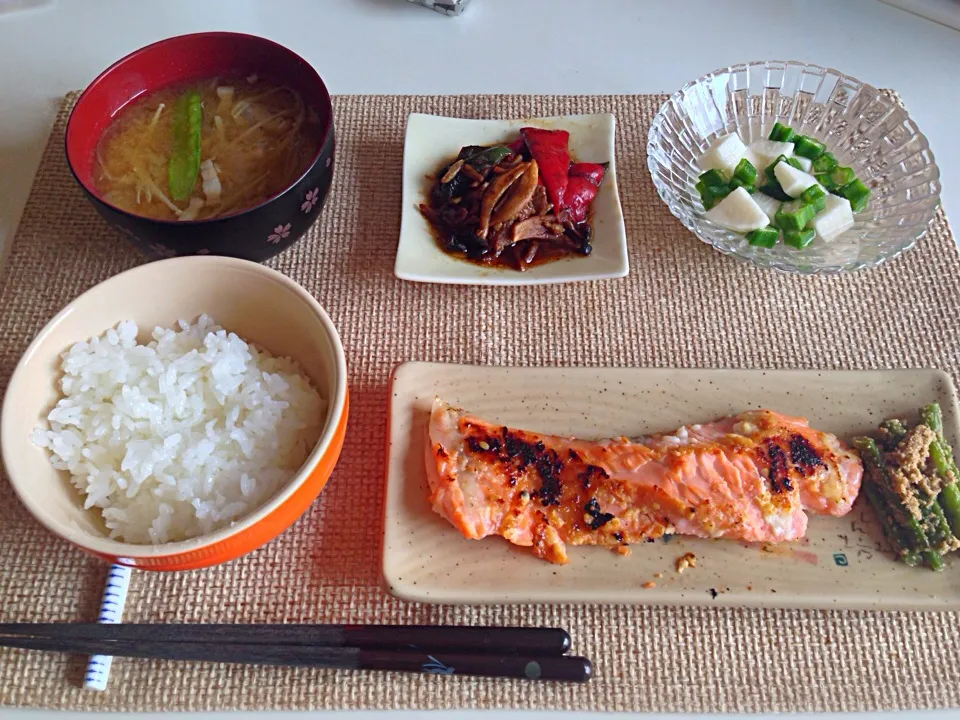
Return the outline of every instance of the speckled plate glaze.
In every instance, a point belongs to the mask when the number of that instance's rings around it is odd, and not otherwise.
[[[863,495],[847,518],[811,517],[806,539],[789,545],[765,546],[680,537],[634,546],[629,558],[595,547],[569,547],[569,565],[552,565],[501,539],[467,540],[428,506],[423,451],[430,405],[436,395],[489,421],[533,431],[590,438],[642,435],[760,407],[807,417],[814,427],[846,438],[872,430],[886,416],[914,418],[920,405],[937,399],[943,407],[948,436],[956,446],[960,433],[956,392],[948,375],[936,370],[842,371],[693,370],[620,368],[517,368],[408,363],[397,367],[392,378],[382,575],[389,592],[405,600],[439,603],[599,603],[909,610],[960,610],[960,561],[950,558],[942,574],[895,563]],[[688,551],[697,555],[696,568],[677,574],[675,560]]]

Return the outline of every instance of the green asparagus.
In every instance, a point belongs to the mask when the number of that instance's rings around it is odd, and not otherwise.
[[[943,427],[942,410],[938,403],[931,403],[920,408],[920,414],[921,422],[932,430],[939,438],[943,438]]]
[[[950,545],[954,541],[952,532],[939,502],[934,498],[928,500],[926,505],[923,509],[924,523],[928,541],[933,548],[942,552],[948,552],[953,549]]]
[[[931,448],[931,456],[937,471],[944,483],[938,499],[942,506],[950,527],[955,536],[960,537],[960,490],[957,483],[960,478],[955,464],[951,447],[946,441],[943,429],[942,411],[938,403],[932,403],[921,408],[920,413],[921,421],[935,433],[937,437]]]
[[[876,441],[868,437],[854,439],[854,444],[860,454],[868,473],[868,482],[874,482],[878,491],[883,493],[889,504],[891,520],[899,525],[904,539],[904,548],[919,551],[923,553],[931,552],[927,538],[920,524],[903,504],[894,491],[885,461]]]
[[[921,555],[925,563],[931,570],[940,571],[943,569],[943,563],[942,556],[935,549],[922,552]]]
[[[908,430],[902,420],[896,419],[889,419],[880,424],[880,442],[884,450],[889,452],[894,450],[907,434]]]
[[[892,511],[883,494],[871,483],[867,482],[863,486],[865,492],[879,519],[885,535],[896,553],[906,561],[907,555],[913,555],[914,565],[919,558],[916,552],[909,547],[909,543],[904,536],[904,530],[894,521]]]
[[[938,500],[942,507],[954,536],[960,538],[960,490],[956,482],[944,486],[941,490]]]
[[[881,428],[888,432],[895,444],[901,442],[908,432],[908,429],[902,420],[894,418],[886,420],[881,424]]]
[[[909,429],[900,419],[889,419],[881,423],[876,440],[869,438],[856,438],[855,445],[861,455],[865,470],[864,490],[880,517],[886,535],[897,547],[900,558],[907,564],[923,564],[934,570],[940,570],[944,567],[943,556],[957,549],[960,544],[960,488],[952,449],[944,437],[942,412],[938,404],[932,403],[919,410],[924,435]],[[929,465],[925,465],[923,457],[917,456],[918,442],[929,443]],[[926,477],[922,480],[916,479],[918,472]]]

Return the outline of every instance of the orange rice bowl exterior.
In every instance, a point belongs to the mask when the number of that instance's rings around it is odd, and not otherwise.
[[[24,506],[47,529],[81,549],[110,562],[147,570],[167,571],[196,569],[231,561],[266,544],[293,524],[310,506],[328,482],[339,458],[347,427],[349,408],[346,362],[339,335],[327,313],[305,289],[281,273],[250,261],[216,256],[192,256],[155,262],[121,273],[85,292],[56,315],[32,341],[13,372],[0,413],[0,447],[8,479]],[[138,342],[149,341],[154,327],[173,328],[180,319],[191,323],[204,314],[243,340],[276,356],[294,359],[327,404],[319,438],[298,471],[255,508],[220,529],[185,540],[155,544],[138,544],[112,540],[98,508],[84,509],[84,499],[66,471],[53,468],[49,450],[38,446],[30,436],[35,428],[47,426],[47,416],[60,398],[61,355],[76,343],[97,337],[126,319],[138,323]]]

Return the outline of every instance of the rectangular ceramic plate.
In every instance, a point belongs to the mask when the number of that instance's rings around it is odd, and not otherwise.
[[[413,113],[408,118],[404,147],[401,228],[395,267],[396,276],[405,280],[440,283],[492,285],[529,285],[625,277],[629,272],[624,221],[618,192],[615,153],[615,120],[612,114],[579,115],[548,118],[504,120],[483,120],[452,118]],[[570,149],[575,158],[584,162],[610,162],[609,167],[593,205],[593,228],[592,253],[586,257],[569,258],[533,267],[525,272],[488,268],[459,259],[442,251],[436,243],[431,227],[419,211],[419,204],[427,202],[431,180],[443,164],[455,158],[463,146],[493,144],[513,137],[525,126],[566,129],[570,134]]]
[[[747,545],[732,541],[677,537],[633,546],[629,558],[597,547],[569,547],[569,565],[552,565],[499,538],[468,540],[429,508],[423,456],[429,410],[435,395],[488,421],[532,431],[589,438],[636,436],[762,407],[808,418],[813,427],[847,437],[872,431],[884,417],[905,416],[914,420],[919,406],[935,399],[943,405],[947,437],[958,447],[958,407],[950,376],[935,370],[869,371],[800,371],[481,367],[409,362],[397,368],[392,380],[382,573],[390,593],[407,600],[442,603],[603,603],[869,609],[960,609],[960,560],[949,558],[942,573],[896,563],[888,550],[864,495],[845,518],[811,516],[806,539],[789,545]],[[697,555],[697,567],[677,574],[674,562],[687,551]]]

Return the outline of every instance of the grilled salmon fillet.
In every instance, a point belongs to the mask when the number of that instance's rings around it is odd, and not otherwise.
[[[785,542],[803,537],[807,526],[806,511],[841,516],[849,512],[861,486],[862,464],[834,435],[812,430],[806,421],[763,409],[634,440],[623,438],[590,441],[539,434],[488,423],[435,399],[432,409],[426,446],[426,463],[432,508],[452,523],[465,537],[477,539],[496,534],[519,546],[531,546],[538,557],[558,564],[568,561],[564,544],[620,547],[672,533],[755,542]]]

